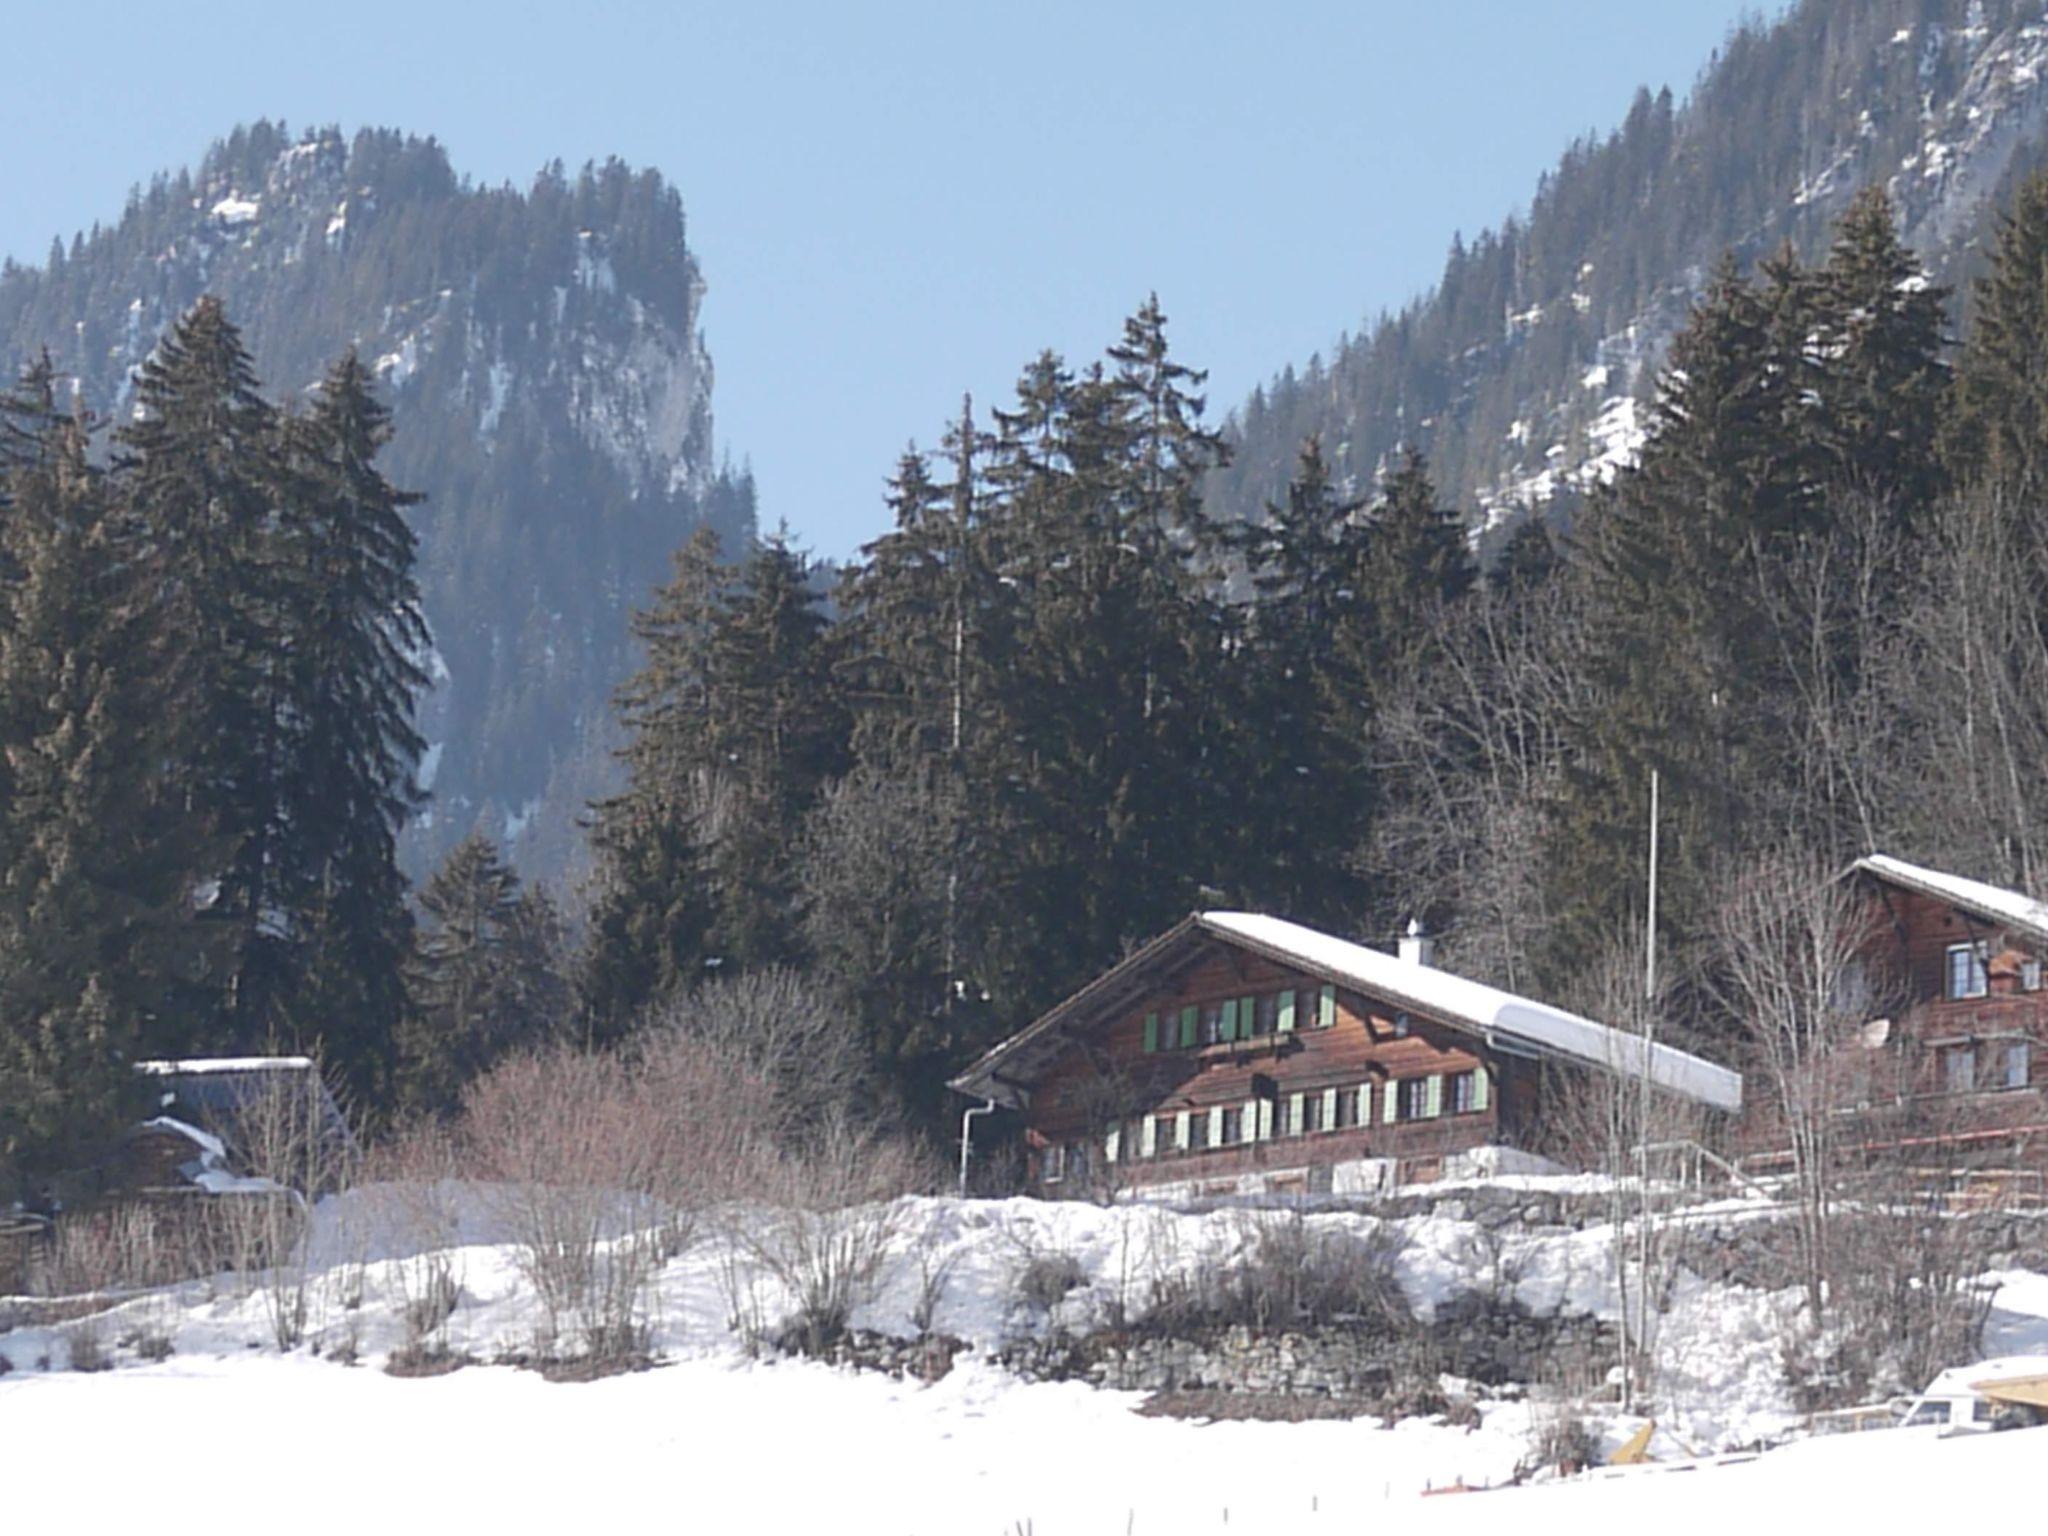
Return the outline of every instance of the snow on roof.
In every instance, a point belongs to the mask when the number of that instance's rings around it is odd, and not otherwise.
[[[1578,1015],[1275,917],[1249,913],[1216,911],[1199,914],[1198,923],[1210,932],[1238,939],[1276,958],[1450,1023],[1469,1027],[1491,1041],[1534,1048],[1647,1080],[1667,1090],[1731,1112],[1741,1108],[1740,1075],[1670,1046],[1652,1043]]]
[[[2010,890],[1909,863],[1886,855],[1876,854],[1859,859],[1851,869],[1966,909],[1988,919],[2022,929],[2048,940],[2048,905]]]
[[[2014,1355],[1992,1358],[1968,1365],[1948,1368],[1938,1373],[1921,1394],[1922,1398],[1975,1396],[1980,1386],[2001,1382],[2048,1376],[2048,1355]]]
[[[175,1059],[137,1062],[134,1069],[146,1075],[177,1076],[264,1071],[305,1071],[314,1067],[311,1058],[303,1056],[262,1056],[256,1057]]]
[[[138,1130],[162,1130],[182,1136],[198,1147],[204,1157],[224,1161],[226,1157],[226,1149],[220,1139],[189,1123],[169,1116],[159,1116],[141,1123]]]

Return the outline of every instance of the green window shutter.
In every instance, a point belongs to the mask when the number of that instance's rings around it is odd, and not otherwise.
[[[1331,1027],[1336,1021],[1336,987],[1331,984],[1323,984],[1319,997],[1318,1027]]]
[[[1222,1106],[1214,1106],[1208,1112],[1208,1128],[1206,1146],[1213,1147],[1224,1145],[1224,1116],[1225,1112]]]
[[[1320,1128],[1327,1131],[1337,1127],[1337,1112],[1338,1090],[1334,1088],[1323,1090],[1322,1099]]]
[[[1400,1095],[1398,1082],[1390,1079],[1384,1085],[1382,1091],[1382,1124],[1393,1124],[1397,1122]]]
[[[1155,1012],[1146,1014],[1144,1022],[1143,1049],[1146,1053],[1156,1052],[1159,1047],[1158,1028],[1160,1016]]]
[[[1237,1039],[1238,1007],[1237,999],[1225,1000],[1222,1007],[1220,1038],[1225,1041],[1231,1041]]]
[[[1490,1075],[1485,1065],[1475,1068],[1472,1101],[1472,1108],[1476,1111],[1486,1111],[1490,1105]]]
[[[1181,1010],[1180,1021],[1180,1047],[1191,1048],[1196,1044],[1197,1035],[1198,1013],[1196,1006],[1188,1005]]]
[[[1239,1001],[1240,1038],[1249,1040],[1254,1037],[1254,1029],[1256,1017],[1256,999],[1252,997],[1242,997]]]
[[[1277,1033],[1289,1033],[1295,1029],[1295,993],[1292,989],[1279,992],[1276,1029]]]
[[[1158,1120],[1157,1115],[1145,1115],[1141,1121],[1139,1150],[1141,1158],[1154,1158],[1157,1154],[1158,1146],[1157,1142]]]
[[[1247,1101],[1242,1113],[1240,1138],[1243,1142],[1250,1143],[1260,1139],[1260,1111],[1263,1104],[1258,1100]]]
[[[1357,1103],[1356,1122],[1361,1128],[1370,1126],[1372,1122],[1371,1109],[1371,1087],[1369,1083],[1360,1085],[1357,1091]]]
[[[1288,1096],[1285,1122],[1282,1133],[1289,1136],[1300,1136],[1303,1132],[1304,1123],[1305,1093],[1296,1092]]]
[[[1113,1128],[1107,1132],[1105,1139],[1105,1155],[1107,1163],[1114,1165],[1119,1161],[1122,1136],[1121,1128]]]
[[[1191,1111],[1181,1111],[1176,1113],[1174,1126],[1176,1150],[1185,1151],[1189,1149],[1191,1138]]]
[[[1442,1074],[1432,1074],[1427,1080],[1424,1116],[1432,1118],[1440,1116],[1442,1112],[1443,1092],[1444,1080]]]
[[[1275,1132],[1275,1102],[1270,1099],[1257,1100],[1257,1139],[1264,1141],[1273,1139]]]

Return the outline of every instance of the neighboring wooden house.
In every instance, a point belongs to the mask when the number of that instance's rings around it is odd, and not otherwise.
[[[1392,955],[1265,915],[1207,911],[1187,918],[983,1057],[952,1082],[956,1091],[1015,1110],[1024,1119],[1031,1187],[1048,1194],[1113,1185],[1181,1192],[1367,1192],[1438,1177],[1449,1157],[1490,1146],[1525,1147],[1542,1140],[1545,1066],[1620,1073],[1726,1113],[1741,1107],[1741,1078],[1700,1058],[1433,968],[1428,940],[1416,932]]]
[[[2043,963],[2048,957],[2048,905],[2011,891],[1879,854],[1860,859],[1845,872],[1867,900],[1868,937],[1842,999],[1848,1027],[1828,1077],[1828,1093],[1849,1127],[1839,1139],[1848,1151],[1962,1174],[2000,1164],[2040,1167],[2048,1158],[2048,999]],[[1762,1107],[1743,1137],[1753,1147],[1771,1147],[1768,1114]],[[1746,1162],[1765,1169],[1790,1155],[1774,1149],[1751,1153]]]

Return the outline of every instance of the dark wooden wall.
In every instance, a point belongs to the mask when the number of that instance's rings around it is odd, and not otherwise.
[[[1536,1073],[1501,1068],[1470,1036],[1418,1018],[1398,1032],[1393,1009],[1339,988],[1334,1024],[1316,1025],[1320,981],[1211,938],[1200,958],[1180,979],[1106,1018],[1082,1022],[1071,1045],[1034,1086],[1025,1124],[1047,1142],[1087,1144],[1099,1160],[1111,1121],[1135,1123],[1148,1113],[1160,1115],[1158,1155],[1145,1160],[1127,1133],[1114,1177],[1125,1183],[1199,1180],[1381,1157],[1424,1160],[1491,1143],[1504,1123],[1535,1115]],[[1145,1018],[1157,1013],[1161,1029],[1184,1008],[1288,989],[1298,994],[1295,1030],[1207,1046],[1144,1051]],[[1204,1114],[1213,1106],[1241,1109],[1255,1098],[1254,1077],[1272,1078],[1277,1094],[1275,1134],[1271,1139],[1181,1153],[1173,1149],[1171,1117],[1183,1109]],[[1454,1115],[1447,1080],[1441,1116],[1383,1124],[1383,1094],[1402,1079],[1491,1071],[1487,1108]],[[1277,1119],[1292,1094],[1352,1089],[1371,1084],[1371,1124],[1282,1136]]]

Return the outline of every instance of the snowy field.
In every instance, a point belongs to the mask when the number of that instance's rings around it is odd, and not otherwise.
[[[584,1530],[621,1516],[660,1530],[980,1533],[1360,1531],[1418,1520],[1433,1530],[1727,1530],[1734,1519],[1763,1534],[1807,1513],[1875,1532],[2036,1510],[2048,1465],[2048,1429],[1943,1441],[1905,1429],[1793,1445],[1738,1464],[1424,1498],[1424,1489],[1503,1482],[1528,1455],[1532,1406],[1516,1399],[1481,1400],[1481,1424],[1468,1430],[1433,1422],[1204,1423],[1138,1416],[1139,1394],[1024,1382],[970,1353],[933,1386],[811,1363],[750,1361],[733,1340],[719,1245],[708,1241],[663,1269],[651,1310],[661,1366],[592,1383],[554,1384],[511,1366],[478,1365],[430,1379],[395,1379],[377,1367],[396,1341],[406,1242],[368,1191],[322,1207],[309,1339],[326,1347],[281,1355],[269,1337],[262,1300],[224,1279],[122,1304],[106,1322],[108,1342],[146,1322],[170,1334],[176,1353],[156,1364],[116,1348],[114,1369],[90,1375],[65,1371],[66,1330],[22,1327],[0,1334],[0,1481],[8,1529],[212,1529],[228,1502],[299,1530]],[[931,1200],[898,1207],[902,1249],[954,1260],[936,1327],[981,1344],[1049,1323],[1020,1314],[1011,1277],[1019,1252],[1075,1253],[1089,1278],[1061,1306],[1079,1326],[1136,1272],[1225,1261],[1245,1231],[1239,1216],[1104,1211],[1091,1206]],[[1666,1319],[1676,1422],[1703,1451],[1786,1430],[1793,1421],[1776,1376],[1777,1310],[1790,1299],[1692,1285]],[[451,1262],[462,1287],[450,1344],[486,1357],[531,1336],[533,1304],[485,1209],[452,1199]],[[1518,1290],[1531,1304],[1606,1307],[1602,1229],[1521,1238]],[[1474,1230],[1438,1216],[1407,1222],[1399,1279],[1419,1309],[1474,1282]],[[2048,1276],[2003,1274],[1987,1346],[1996,1353],[2048,1349]],[[904,1264],[856,1323],[905,1334],[915,1284]],[[348,1269],[363,1260],[361,1306],[341,1309],[322,1283]],[[344,1332],[356,1336],[363,1362],[347,1367],[329,1357]],[[1331,1214],[1313,1222],[1371,1224],[1371,1217]]]

